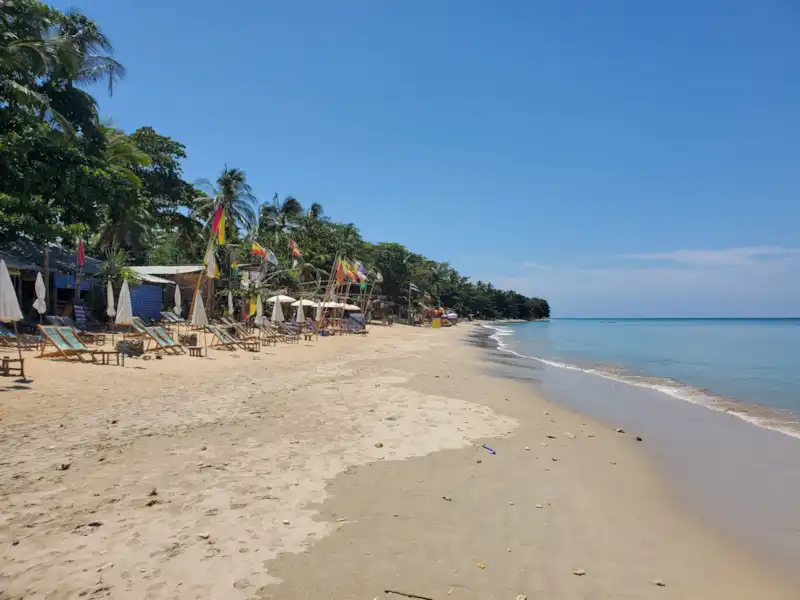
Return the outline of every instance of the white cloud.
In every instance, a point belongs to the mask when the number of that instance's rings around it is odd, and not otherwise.
[[[522,263],[521,262],[521,266],[525,268],[541,270],[548,270],[553,268],[552,266],[539,263],[532,261],[526,261]]]
[[[758,246],[710,250],[679,250],[661,253],[646,253],[621,255],[627,259],[665,261],[695,266],[739,266],[752,265],[772,259],[800,255],[800,248],[787,248],[771,246]]]
[[[618,261],[607,267],[566,266],[534,271],[518,271],[515,275],[506,277],[485,277],[498,287],[547,298],[557,316],[800,316],[800,249],[772,247],[755,247],[717,250],[681,250],[672,252],[639,254],[624,257],[661,263],[638,266]]]

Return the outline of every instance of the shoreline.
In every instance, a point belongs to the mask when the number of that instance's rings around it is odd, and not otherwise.
[[[0,440],[2,495],[8,509],[0,522],[0,585],[9,595],[134,598],[373,598],[390,588],[435,598],[594,597],[606,594],[647,598],[794,599],[798,589],[751,553],[733,545],[677,505],[632,438],[543,399],[525,383],[487,375],[482,352],[464,343],[470,327],[431,330],[374,327],[367,339],[345,337],[276,348],[254,356],[213,351],[210,360],[167,359],[120,370],[59,363],[35,363],[33,389],[0,393],[0,416],[6,435]]]
[[[639,376],[625,375],[609,370],[605,370],[591,366],[583,366],[519,353],[511,349],[502,341],[503,331],[498,328],[508,324],[519,323],[523,321],[495,321],[477,324],[481,327],[495,332],[488,336],[497,344],[498,350],[528,360],[537,361],[555,368],[576,371],[628,385],[656,391],[676,399],[720,413],[727,414],[755,426],[795,438],[800,440],[800,416],[792,411],[764,406],[742,400],[711,394],[706,390],[664,378],[653,376]]]

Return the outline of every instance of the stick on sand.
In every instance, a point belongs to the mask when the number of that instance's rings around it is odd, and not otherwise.
[[[390,590],[387,589],[383,591],[387,594],[394,594],[416,599],[423,600],[434,600],[428,597],[411,594],[398,591]]]

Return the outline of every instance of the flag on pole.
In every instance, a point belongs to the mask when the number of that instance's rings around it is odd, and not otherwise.
[[[268,262],[274,265],[279,265],[279,261],[278,261],[277,257],[271,250],[267,249],[266,252],[264,259]]]
[[[359,280],[363,282],[367,280],[367,270],[361,262],[355,261],[356,274]]]
[[[302,256],[302,254],[297,244],[294,240],[290,239],[289,242],[289,247],[291,251],[291,255],[294,257],[298,257]]]
[[[255,255],[259,256],[262,258],[266,258],[267,250],[258,243],[253,240],[251,247],[251,253]]]
[[[410,282],[409,287],[410,292],[419,292],[419,289],[415,284],[411,283]]]
[[[84,246],[82,239],[79,238],[77,248],[77,264],[81,267],[85,266],[86,260]]]
[[[342,261],[341,259],[337,259],[336,268],[336,279],[339,284],[340,282],[340,284],[344,282],[344,273],[342,265]]]
[[[212,221],[212,230],[216,233],[217,243],[221,245],[225,243],[225,215],[222,204],[217,207],[217,208]]]
[[[214,244],[213,240],[210,240],[206,254],[204,260],[206,267],[206,276],[211,279],[215,279],[219,277],[219,270],[216,263],[214,248]]]

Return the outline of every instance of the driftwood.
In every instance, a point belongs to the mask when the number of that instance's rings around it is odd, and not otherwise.
[[[394,594],[404,596],[410,598],[422,600],[433,600],[432,598],[398,591],[387,589],[383,591],[387,594]]]

